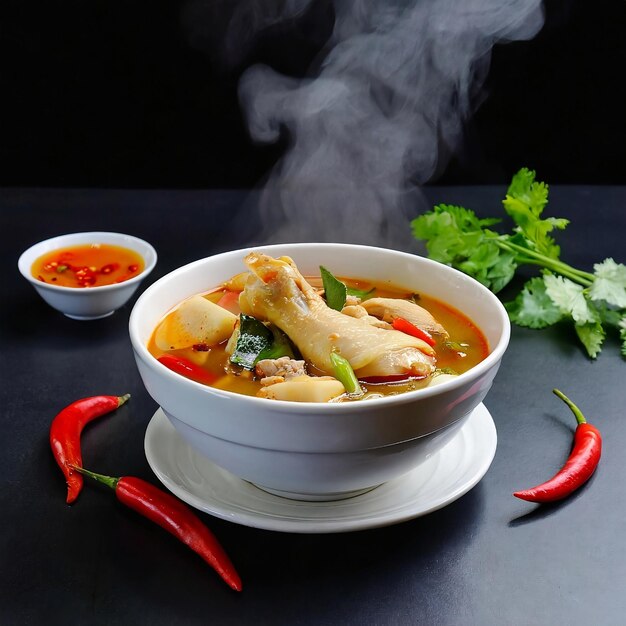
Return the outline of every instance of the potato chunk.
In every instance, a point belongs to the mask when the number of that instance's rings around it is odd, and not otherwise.
[[[256,395],[260,397],[279,400],[302,402],[327,402],[343,394],[345,391],[343,384],[331,376],[313,377],[305,375],[291,378],[282,382],[278,382],[262,388]]]
[[[156,345],[162,350],[180,349],[203,343],[210,346],[215,345],[231,337],[237,316],[201,296],[195,296],[186,300],[170,315],[165,318],[159,326],[155,334]]]

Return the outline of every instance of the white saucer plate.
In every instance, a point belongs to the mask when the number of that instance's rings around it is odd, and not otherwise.
[[[455,501],[475,486],[486,473],[494,457],[497,444],[496,427],[489,412],[482,403],[473,412],[458,433],[439,451],[415,469],[366,493],[343,500],[327,502],[311,502],[291,500],[268,493],[220,468],[199,454],[180,437],[161,409],[157,410],[147,428],[144,445],[148,462],[158,478],[175,495],[197,509],[228,521],[260,529],[299,533],[325,533],[354,531],[400,523],[432,512]]]

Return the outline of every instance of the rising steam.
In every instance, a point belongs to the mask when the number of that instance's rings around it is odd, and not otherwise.
[[[461,142],[463,124],[480,102],[481,90],[489,68],[492,47],[499,42],[532,38],[543,25],[542,0],[334,0],[335,26],[324,57],[311,76],[298,80],[278,73],[266,66],[249,67],[240,80],[240,97],[252,138],[258,142],[274,142],[286,133],[290,147],[264,185],[260,208],[266,229],[263,241],[343,241],[404,246],[408,236],[407,216],[419,205],[419,187],[440,171]],[[240,24],[247,5],[255,18],[247,23],[275,23],[280,17],[291,18],[315,0],[253,0],[238,4]]]

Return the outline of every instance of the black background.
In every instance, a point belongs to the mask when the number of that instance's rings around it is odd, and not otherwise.
[[[228,1],[214,0],[211,10],[187,3],[150,3],[139,0],[68,0],[44,2],[36,0],[3,0],[0,8],[0,186],[172,188],[254,187],[284,151],[285,145],[255,146],[249,139],[237,100],[237,83],[241,72],[255,62],[264,62],[284,73],[303,77],[332,31],[333,16],[331,0],[316,1],[306,15],[266,31],[262,36],[226,52],[219,35],[226,19]],[[556,183],[626,184],[626,132],[624,94],[626,3],[621,1],[550,0],[545,3],[546,23],[534,40],[495,46],[482,104],[467,126],[464,147],[433,182],[440,184],[504,183],[521,166],[536,168],[541,179]],[[209,37],[194,36],[190,23],[205,20],[212,25]]]

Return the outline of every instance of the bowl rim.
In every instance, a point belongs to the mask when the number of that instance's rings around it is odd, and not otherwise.
[[[132,235],[115,231],[80,231],[78,232],[61,234],[39,241],[23,251],[18,259],[18,268],[23,277],[36,287],[44,289],[61,294],[76,295],[81,294],[83,297],[91,293],[104,293],[121,289],[134,285],[142,281],[155,267],[158,259],[158,255],[155,249],[148,241]],[[118,240],[121,247],[124,243],[136,245],[126,245],[142,256],[145,265],[143,270],[135,276],[119,283],[83,288],[71,287],[42,282],[34,277],[30,272],[33,263],[47,251],[42,248],[54,246],[60,248],[72,245],[71,241],[79,240],[87,240],[82,243],[89,243],[89,239],[96,239],[103,236]],[[118,245],[117,243],[105,242],[111,245]],[[76,245],[80,245],[80,241],[76,241]],[[100,243],[95,240],[91,243]],[[54,251],[52,247],[48,251]],[[144,250],[138,250],[140,246]]]
[[[280,413],[319,414],[353,412],[357,406],[360,411],[378,410],[388,405],[399,405],[413,402],[417,399],[441,395],[478,379],[501,361],[510,341],[511,325],[505,308],[496,295],[478,281],[454,268],[417,254],[382,247],[359,244],[315,242],[287,243],[256,245],[223,252],[196,260],[181,266],[164,275],[144,291],[135,303],[129,316],[129,333],[133,350],[143,363],[160,375],[189,388],[209,395],[238,401],[253,407],[268,407],[266,399],[211,387],[176,374],[160,363],[148,350],[139,337],[140,310],[146,300],[164,284],[200,265],[220,257],[243,257],[248,252],[261,250],[270,252],[279,249],[309,249],[317,247],[344,248],[378,251],[397,255],[401,258],[414,260],[458,276],[471,283],[492,303],[502,322],[502,331],[499,339],[485,359],[457,377],[433,386],[360,402],[297,402],[282,400],[271,400],[271,407]]]

